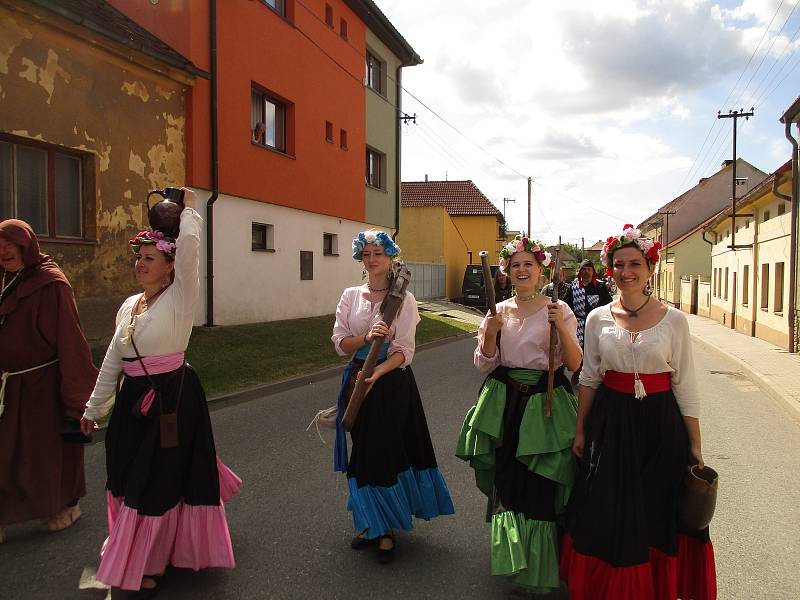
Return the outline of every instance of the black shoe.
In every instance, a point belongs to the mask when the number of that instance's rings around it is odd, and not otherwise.
[[[388,549],[378,548],[378,562],[381,564],[390,564],[394,559],[394,554],[395,548],[394,539],[391,534],[387,534],[380,537],[380,539],[387,539],[392,540],[392,547]]]
[[[376,540],[372,539],[372,540],[356,535],[351,541],[350,545],[351,549],[356,550],[361,550],[366,548],[372,544]]]

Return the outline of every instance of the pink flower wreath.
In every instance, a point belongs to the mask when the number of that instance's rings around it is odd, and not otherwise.
[[[649,238],[642,236],[639,229],[630,224],[624,224],[622,235],[608,237],[601,251],[601,261],[606,267],[605,275],[611,276],[613,272],[613,255],[616,250],[627,245],[634,245],[640,249],[648,262],[653,265],[660,261],[660,251],[662,248],[662,244]]]

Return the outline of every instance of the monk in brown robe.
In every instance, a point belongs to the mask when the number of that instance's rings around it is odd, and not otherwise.
[[[5,540],[4,526],[40,518],[45,529],[55,531],[67,528],[81,515],[77,500],[86,494],[82,444],[66,442],[62,436],[70,419],[79,420],[98,374],[91,361],[91,353],[81,327],[72,289],[64,274],[50,257],[40,253],[38,241],[31,227],[22,220],[8,219],[0,223],[0,387],[0,543]]]

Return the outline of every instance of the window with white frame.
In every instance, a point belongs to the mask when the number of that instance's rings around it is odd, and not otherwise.
[[[271,224],[252,222],[251,228],[252,232],[252,240],[251,251],[274,251],[274,226]]]
[[[323,233],[323,256],[338,256],[338,235],[331,233]]]
[[[251,129],[253,142],[273,148],[282,152],[286,152],[286,117],[287,109],[286,104],[264,91],[254,88],[251,92]]]
[[[385,163],[385,155],[367,147],[366,152],[365,177],[366,184],[372,187],[383,189],[385,188],[385,177],[384,173]]]
[[[66,152],[53,146],[35,145],[0,139],[0,219],[17,218],[28,222],[38,236],[46,238],[66,238],[79,239],[83,237],[83,212],[82,157]]]

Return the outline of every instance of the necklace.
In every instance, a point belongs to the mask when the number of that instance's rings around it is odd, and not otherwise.
[[[131,337],[135,331],[139,317],[148,310],[148,300],[152,306],[152,304],[170,285],[166,285],[148,299],[146,293],[144,291],[137,301],[131,313],[131,317],[130,322],[126,329],[126,335],[120,340],[125,344],[129,343]],[[141,311],[136,311],[139,306],[141,307]]]
[[[390,288],[388,286],[381,288],[372,288],[368,281],[367,286],[367,287],[370,292],[381,292],[386,291]]]
[[[647,305],[650,300],[652,296],[647,296],[647,298],[642,305],[635,309],[630,309],[625,306],[622,301],[621,296],[619,300],[620,305],[628,314],[632,318],[638,318],[638,313]]]
[[[516,297],[517,301],[524,302],[528,302],[533,300],[540,294],[536,292],[533,293],[533,294],[525,296],[517,294],[515,294],[515,299]]]
[[[22,271],[20,269],[16,274],[6,286],[6,276],[7,274],[4,270],[2,277],[2,282],[0,285],[0,303],[5,293],[14,283],[20,275]]]

